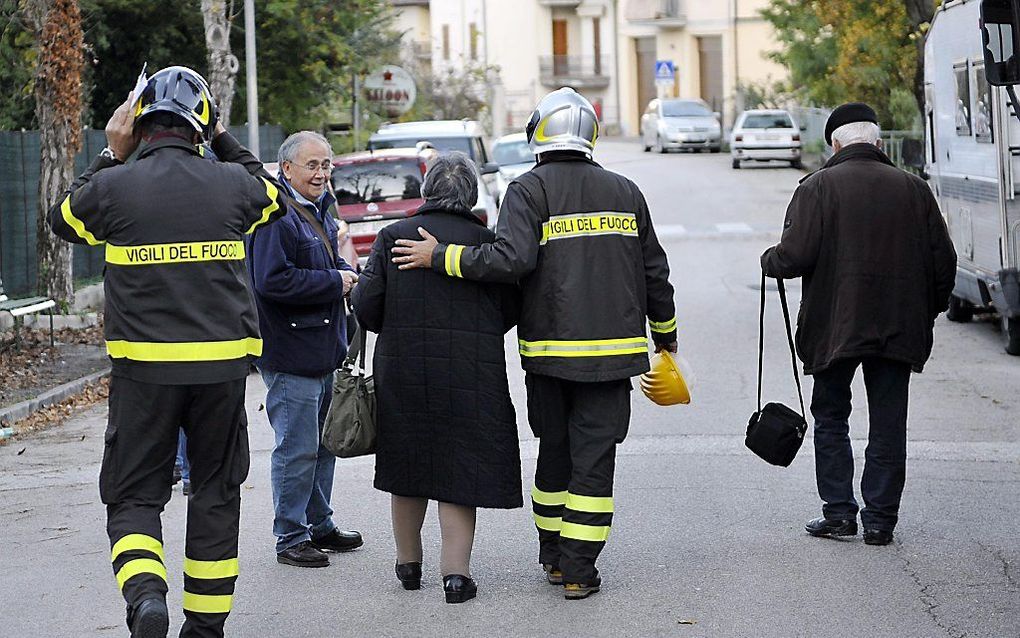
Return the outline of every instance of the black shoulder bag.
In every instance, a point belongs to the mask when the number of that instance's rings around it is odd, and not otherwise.
[[[766,280],[763,272],[761,286],[757,402],[758,410],[751,417],[747,426],[745,442],[746,447],[770,464],[786,467],[791,464],[800,448],[807,430],[802,389],[798,369],[789,311],[783,279],[776,279],[782,307],[800,405],[800,414],[782,403],[771,402],[762,407],[762,388],[764,337],[765,289]]]

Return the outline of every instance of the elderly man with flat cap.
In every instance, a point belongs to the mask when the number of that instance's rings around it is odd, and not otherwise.
[[[886,545],[892,541],[905,480],[908,389],[911,372],[921,372],[932,351],[934,318],[947,309],[955,279],[956,255],[935,198],[926,182],[895,167],[882,150],[877,114],[863,102],[838,106],[826,124],[825,137],[836,153],[822,169],[802,180],[789,206],[781,241],[763,254],[760,262],[768,277],[803,278],[803,292],[797,330],[797,348],[806,373],[814,376],[811,410],[813,416],[816,475],[823,516],[805,524],[809,535],[825,537],[854,536],[858,533],[857,516],[860,512],[865,544]],[[854,460],[849,435],[852,379],[861,368],[868,397],[869,437],[861,483],[864,508],[860,509],[854,494]]]

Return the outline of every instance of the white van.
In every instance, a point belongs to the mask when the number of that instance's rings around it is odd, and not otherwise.
[[[977,0],[952,0],[939,6],[925,44],[925,81],[926,169],[959,256],[956,285],[948,314],[949,320],[968,322],[976,312],[998,312],[1001,318],[1003,341],[1008,353],[1020,356],[1020,280],[1017,269],[1020,257],[1020,122],[1011,113],[1004,89],[990,86],[986,79],[979,22],[981,3]]]

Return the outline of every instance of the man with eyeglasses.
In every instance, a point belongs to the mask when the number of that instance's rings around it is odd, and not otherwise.
[[[363,545],[361,534],[339,530],[333,520],[331,497],[335,457],[321,445],[322,426],[331,400],[333,372],[347,354],[346,319],[343,300],[359,279],[352,266],[336,253],[338,225],[330,212],[336,202],[328,187],[332,166],[332,151],[326,139],[316,132],[302,131],[290,135],[279,148],[280,182],[288,196],[288,213],[277,223],[254,234],[249,250],[249,261],[264,344],[261,357],[255,362],[267,386],[266,409],[276,437],[271,463],[277,560],[282,564],[304,567],[326,567],[330,562],[325,552],[347,552]]]

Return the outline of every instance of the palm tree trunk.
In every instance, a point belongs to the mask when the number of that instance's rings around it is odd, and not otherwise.
[[[210,89],[217,102],[220,112],[220,118],[225,127],[229,124],[230,114],[234,91],[234,81],[239,65],[237,58],[231,54],[229,38],[232,15],[232,1],[228,4],[226,0],[201,0],[201,9],[203,17],[208,55]]]
[[[81,145],[83,42],[80,11],[77,0],[22,0],[22,9],[35,31],[38,48],[38,58],[34,81],[34,92],[36,103],[36,117],[40,131],[40,183],[37,228],[38,284],[39,292],[56,300],[65,308],[73,302],[72,247],[52,234],[47,219],[48,210],[54,205],[73,180],[74,158]]]

